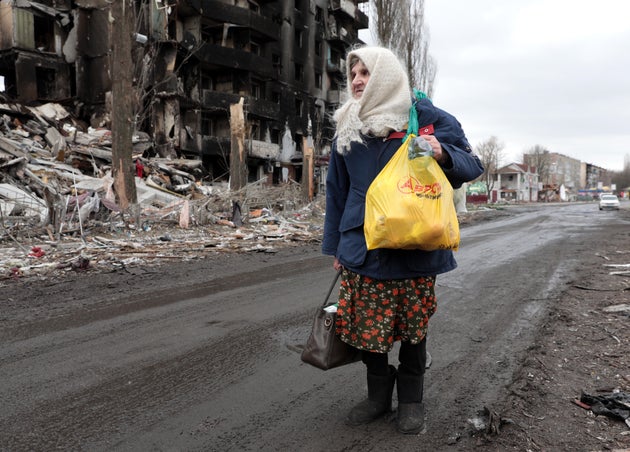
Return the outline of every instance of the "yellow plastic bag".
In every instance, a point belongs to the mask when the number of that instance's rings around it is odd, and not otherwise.
[[[453,199],[453,189],[441,168],[432,156],[422,156],[408,159],[408,148],[415,135],[410,135],[373,181],[368,189],[366,197],[364,229],[368,250],[380,248],[435,250],[440,249],[458,250],[460,238],[459,225]]]

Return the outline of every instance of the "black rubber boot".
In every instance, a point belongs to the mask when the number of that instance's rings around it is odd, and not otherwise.
[[[399,432],[406,434],[416,434],[420,433],[424,426],[423,384],[424,378],[424,374],[416,375],[407,373],[399,367],[399,371],[397,377],[397,391],[398,397],[397,420],[397,428]]]
[[[371,422],[391,411],[393,390],[396,379],[396,370],[394,366],[389,366],[389,375],[385,376],[375,375],[368,372],[367,376],[368,394],[368,398],[364,400],[352,408],[346,419],[347,424],[356,426],[366,424]]]

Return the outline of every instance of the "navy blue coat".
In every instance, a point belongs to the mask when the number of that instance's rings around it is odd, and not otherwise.
[[[336,142],[333,143],[326,184],[326,211],[322,249],[323,254],[336,256],[344,267],[359,274],[378,279],[403,279],[440,274],[454,269],[457,265],[451,250],[430,251],[383,249],[367,250],[363,228],[365,212],[365,199],[367,190],[373,180],[402,144],[402,138],[385,139],[376,137],[364,137],[365,143],[352,143],[350,151],[342,156],[336,152]],[[473,153],[460,124],[455,117],[436,107],[427,98],[417,102],[420,130],[429,125],[433,126],[435,136],[448,156],[448,162],[442,167],[453,188],[458,188],[464,183],[475,179],[483,173],[483,167],[477,156]]]

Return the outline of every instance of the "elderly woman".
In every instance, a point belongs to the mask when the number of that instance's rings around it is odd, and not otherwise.
[[[424,423],[423,388],[426,357],[426,338],[429,319],[436,309],[435,287],[436,275],[452,270],[457,266],[451,250],[428,251],[389,249],[367,250],[364,233],[365,195],[370,184],[400,146],[403,133],[394,133],[406,130],[412,106],[417,113],[421,136],[430,143],[435,158],[454,188],[481,175],[484,167],[473,153],[459,122],[450,114],[437,108],[427,98],[414,100],[405,70],[392,51],[378,47],[363,47],[349,52],[346,60],[348,100],[335,112],[336,131],[326,185],[326,212],[322,250],[324,254],[334,256],[333,268],[342,270],[338,315],[337,332],[343,341],[361,350],[367,373],[367,398],[350,410],[346,423],[357,425],[368,423],[391,411],[393,389],[396,384],[398,398],[397,427],[400,432],[414,434],[422,430]],[[388,354],[397,340],[401,342],[397,368],[388,362]]]

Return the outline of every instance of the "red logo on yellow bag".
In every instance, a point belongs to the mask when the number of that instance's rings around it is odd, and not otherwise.
[[[435,198],[439,197],[441,193],[441,185],[437,182],[430,184],[422,184],[414,177],[407,176],[399,179],[397,186],[399,191],[404,194],[416,194],[417,196]]]

